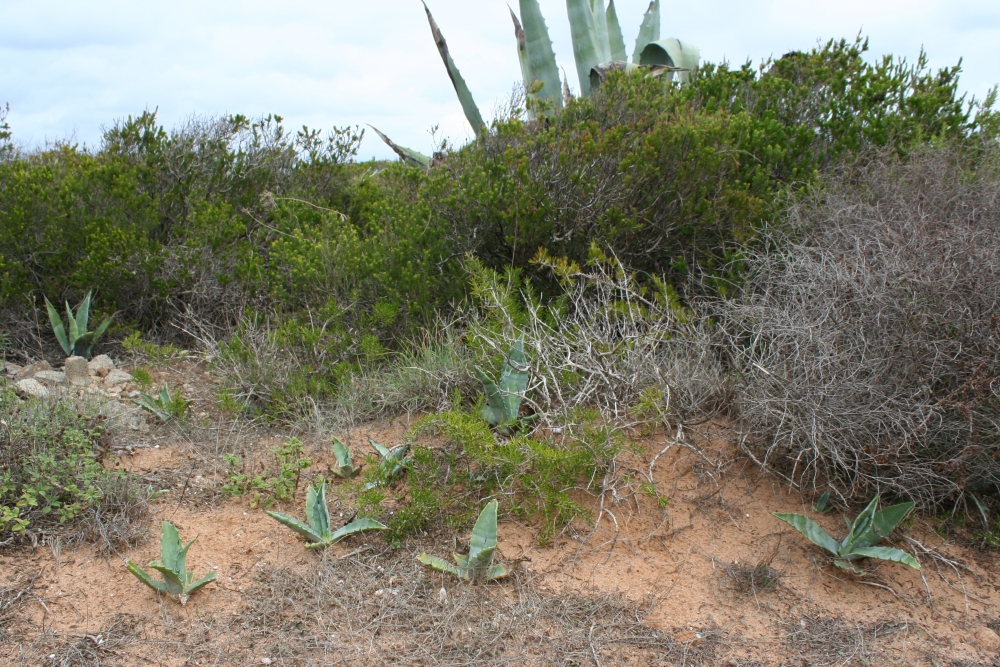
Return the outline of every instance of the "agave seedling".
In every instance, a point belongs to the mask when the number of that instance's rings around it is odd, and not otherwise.
[[[330,527],[330,516],[326,500],[326,487],[325,482],[317,486],[310,486],[307,492],[306,507],[305,507],[307,524],[287,514],[265,510],[267,515],[309,540],[306,549],[322,549],[352,535],[371,530],[386,530],[387,526],[377,521],[366,518],[355,520],[334,531]]]
[[[188,408],[192,402],[184,398],[179,390],[171,394],[169,386],[165,383],[159,395],[154,396],[143,393],[134,401],[137,405],[159,417],[165,423],[175,419],[183,419],[187,414]]]
[[[182,547],[179,534],[175,526],[168,521],[163,521],[161,539],[161,560],[150,563],[149,567],[161,573],[165,580],[161,582],[154,579],[145,571],[130,560],[127,561],[127,569],[142,582],[158,592],[177,596],[182,605],[186,603],[189,596],[216,578],[216,572],[212,571],[195,582],[193,572],[186,571],[186,554],[197,537]]]
[[[368,441],[380,458],[379,466],[380,478],[384,481],[391,481],[401,474],[405,470],[407,463],[407,458],[410,448],[409,444],[398,445],[390,450],[369,437]],[[378,482],[373,481],[363,485],[362,490],[368,490],[377,486]]]
[[[61,317],[53,305],[45,298],[46,307],[53,331],[62,348],[67,356],[78,356],[90,359],[92,355],[94,345],[111,324],[113,317],[107,317],[93,333],[88,331],[92,291],[88,292],[84,299],[78,307],[75,315],[67,301],[65,304],[69,328],[68,335]]]
[[[913,556],[901,550],[888,547],[877,547],[873,545],[890,534],[914,507],[914,502],[904,502],[878,511],[879,496],[875,496],[865,509],[860,513],[852,524],[848,522],[849,533],[842,542],[838,542],[812,520],[800,514],[774,513],[775,517],[787,523],[816,545],[827,550],[835,557],[833,562],[837,567],[862,576],[865,572],[851,562],[863,558],[872,558],[904,564],[915,569],[920,569],[920,564]]]
[[[332,472],[341,477],[352,478],[358,475],[360,471],[360,467],[356,467],[353,465],[351,452],[349,448],[342,443],[339,439],[334,436],[332,438],[332,445],[335,457],[338,465],[338,469]]]
[[[480,579],[484,581],[491,581],[507,576],[510,572],[504,565],[493,563],[497,542],[497,514],[498,502],[494,500],[487,504],[478,517],[471,535],[469,554],[464,556],[457,553],[453,554],[456,566],[440,558],[423,553],[419,557],[419,561],[437,571],[452,574],[464,580]]]
[[[508,354],[498,383],[477,365],[474,370],[478,378],[482,383],[487,404],[483,407],[482,414],[484,419],[504,432],[509,433],[511,425],[518,422],[521,404],[524,398],[529,377],[528,366],[524,351],[523,333],[517,340]]]

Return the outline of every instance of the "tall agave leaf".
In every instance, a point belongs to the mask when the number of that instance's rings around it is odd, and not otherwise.
[[[660,25],[661,25],[659,0],[652,0],[643,18],[640,28],[632,58],[632,63],[641,64],[640,56],[647,45],[660,39]]]
[[[525,34],[522,26],[517,16],[514,12],[512,8],[509,8],[515,31],[515,36],[517,43],[519,62],[522,75],[522,80],[526,93],[531,90],[533,84],[536,79],[532,69],[527,47]]]
[[[469,554],[465,556],[455,553],[456,566],[438,557],[424,553],[419,556],[419,561],[435,570],[452,574],[464,580],[479,579],[490,581],[501,578],[509,574],[509,570],[502,564],[494,564],[493,560],[497,545],[497,501],[495,500],[487,504],[480,514],[472,531]]]
[[[453,60],[444,37],[425,2],[424,4],[426,14],[438,49],[452,82],[466,117],[478,138],[485,124],[469,89]]]
[[[591,7],[594,18],[595,28],[595,33],[600,51],[601,62],[607,62],[612,59],[609,39],[609,35],[606,10],[604,6],[604,0],[591,0]]]
[[[680,68],[685,71],[677,71],[677,80],[684,82],[690,81],[691,71],[698,67],[700,60],[700,53],[698,47],[674,38],[665,39],[651,42],[645,46],[640,55],[639,64],[647,66],[659,65]]]
[[[567,7],[571,30],[571,34],[577,71],[580,83],[581,95],[585,97],[590,95],[590,70],[604,61],[598,41],[591,0],[567,0]]]
[[[614,0],[610,0],[606,13],[606,20],[611,60],[616,61],[627,61],[627,57],[626,48],[615,5]]]
[[[505,403],[505,414],[510,418],[516,419],[526,390],[529,378],[528,365],[524,350],[524,338],[523,333],[517,340],[510,351],[500,378],[500,389],[503,394],[503,399]]]
[[[525,77],[524,83],[527,89],[536,81],[543,83],[542,88],[538,94],[540,99],[551,101],[557,109],[562,108],[562,98],[561,81],[551,39],[537,0],[518,0],[530,73],[530,78]]]
[[[73,351],[73,347],[66,333],[64,325],[61,316],[49,300],[45,298],[46,305],[51,327],[60,345],[67,356],[72,355]]]
[[[430,166],[431,158],[416,151],[400,146],[387,137],[387,136],[373,126],[369,125],[384,142],[408,165],[425,169]]]

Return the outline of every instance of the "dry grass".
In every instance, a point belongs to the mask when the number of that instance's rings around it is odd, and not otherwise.
[[[784,643],[790,655],[794,655],[796,662],[813,667],[865,665],[884,664],[885,660],[879,645],[882,639],[903,629],[900,624],[880,622],[865,625],[849,623],[838,617],[810,616],[804,615],[796,621],[782,622],[783,627]]]
[[[1000,174],[990,159],[978,162],[945,149],[934,149],[903,162],[877,155],[848,169],[793,210],[799,240],[774,237],[776,244],[751,257],[748,291],[723,306],[744,379],[736,395],[745,451],[763,466],[807,491],[829,488],[845,503],[866,500],[877,493],[913,498],[926,511],[950,509],[957,498],[1000,481],[1000,327]]]

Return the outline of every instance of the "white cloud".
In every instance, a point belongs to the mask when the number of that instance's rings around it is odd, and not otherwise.
[[[11,103],[10,121],[18,140],[32,146],[69,136],[92,145],[99,140],[101,128],[124,116],[158,107],[160,120],[170,128],[192,114],[242,113],[253,116],[273,112],[284,116],[290,128],[372,123],[401,143],[427,152],[433,146],[426,130],[439,124],[442,134],[462,143],[471,135],[431,39],[421,4],[416,0],[385,0],[369,2],[290,0],[280,4],[261,1],[177,0],[171,3],[129,1],[5,0],[0,37],[0,102]],[[739,64],[814,46],[818,40],[868,34],[873,58],[889,52],[914,60],[923,46],[933,67],[952,65],[964,56],[962,88],[981,98],[1000,77],[1000,5],[993,0],[840,0],[769,0],[757,3],[711,0],[664,7],[663,32],[700,46],[704,60]],[[458,64],[485,113],[508,95],[519,74],[509,15],[505,0],[429,0]],[[561,63],[576,84],[564,1],[540,0]],[[633,39],[648,0],[617,0],[627,43]],[[391,153],[371,134],[363,148],[363,156],[389,157]]]

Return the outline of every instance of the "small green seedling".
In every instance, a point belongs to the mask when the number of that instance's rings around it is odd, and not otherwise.
[[[127,569],[142,582],[158,592],[177,596],[182,605],[186,603],[189,596],[216,578],[216,572],[212,571],[198,581],[193,581],[194,575],[186,570],[186,555],[188,550],[195,541],[194,539],[182,548],[180,537],[175,525],[163,520],[161,540],[161,560],[150,563],[150,567],[160,572],[164,578],[163,582],[155,580],[146,572],[129,559],[127,563]]]
[[[326,501],[326,487],[325,482],[317,486],[310,486],[307,492],[306,507],[306,524],[289,515],[277,512],[265,511],[267,515],[304,537],[311,542],[305,546],[311,549],[325,548],[349,536],[366,531],[375,530],[385,530],[389,527],[377,521],[366,518],[356,520],[335,531],[330,531],[330,516]]]
[[[472,531],[468,557],[457,553],[453,554],[457,565],[453,565],[440,558],[423,553],[419,558],[420,562],[437,571],[452,574],[466,581],[477,579],[492,581],[507,576],[510,572],[504,565],[493,563],[497,542],[497,514],[498,502],[494,500],[487,504],[479,516]]]
[[[140,394],[139,398],[133,400],[136,404],[159,417],[165,423],[175,419],[183,419],[187,414],[188,408],[193,401],[184,399],[179,390],[171,394],[169,386],[165,383],[159,395]]]
[[[529,378],[528,366],[524,351],[524,337],[522,333],[508,354],[500,377],[499,384],[477,365],[474,369],[478,379],[482,382],[486,401],[481,414],[484,419],[503,433],[511,434],[511,425],[530,420],[533,416],[520,421],[519,416],[521,404],[524,398]]]
[[[350,449],[334,436],[332,439],[332,446],[339,468],[333,471],[337,476],[348,478],[352,478],[358,475],[362,468],[353,466],[351,453]]]
[[[389,482],[396,478],[407,468],[410,444],[404,444],[397,446],[390,450],[369,437],[369,443],[380,457],[379,468],[379,481],[369,482],[362,487],[363,492],[378,486],[380,482]]]
[[[67,356],[78,356],[90,359],[92,355],[94,345],[111,324],[113,317],[109,317],[93,332],[88,331],[90,309],[92,292],[88,292],[84,299],[79,306],[75,315],[67,301],[65,305],[69,327],[68,335],[61,316],[46,297],[45,301],[51,326],[60,345]]]
[[[890,534],[914,507],[914,502],[901,503],[881,510],[877,510],[879,498],[877,495],[857,517],[853,524],[848,523],[849,533],[845,539],[838,543],[817,524],[810,519],[800,514],[774,513],[775,517],[787,523],[816,545],[829,551],[835,558],[833,562],[837,567],[855,574],[864,575],[865,571],[854,565],[851,561],[862,558],[872,558],[900,563],[915,569],[920,569],[920,564],[913,556],[901,550],[888,547],[877,547],[873,545]]]
[[[829,504],[830,491],[825,491],[822,495],[816,505],[812,507],[813,511],[822,514],[826,514],[833,511],[834,507]]]

